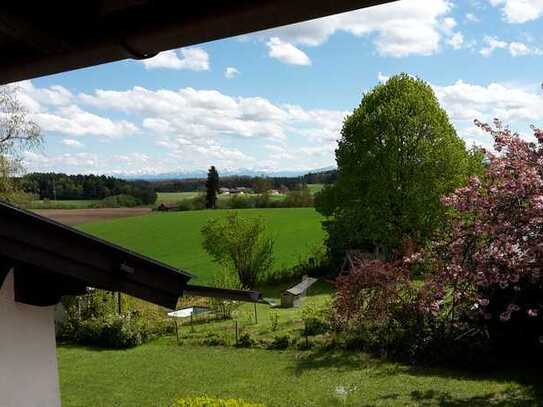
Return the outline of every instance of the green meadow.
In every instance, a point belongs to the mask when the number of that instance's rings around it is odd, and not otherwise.
[[[542,375],[536,371],[502,371],[487,375],[465,374],[444,369],[416,368],[373,359],[363,353],[331,351],[276,351],[188,345],[177,346],[174,337],[165,337],[129,350],[101,350],[72,346],[60,346],[58,350],[62,404],[71,407],[134,407],[168,407],[175,398],[206,394],[226,398],[238,398],[263,403],[268,407],[354,406],[359,407],[380,406],[384,407],[423,406],[475,407],[540,406],[542,400],[537,384]]]
[[[198,211],[163,213],[153,213],[148,215],[80,225],[79,229],[184,270],[196,274],[198,282],[211,282],[215,273],[221,269],[202,248],[201,228],[209,218],[226,216],[228,210],[204,210]],[[321,225],[322,217],[312,208],[281,208],[279,209],[245,209],[239,211],[242,216],[263,218],[268,225],[268,233],[275,239],[274,254],[274,270],[293,266],[309,255],[317,248],[322,246],[325,235]]]

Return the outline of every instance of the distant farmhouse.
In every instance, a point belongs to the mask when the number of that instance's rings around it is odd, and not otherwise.
[[[228,195],[229,194],[237,194],[242,195],[247,193],[251,193],[255,192],[250,188],[244,187],[235,187],[233,188],[220,188],[219,191],[220,194]]]

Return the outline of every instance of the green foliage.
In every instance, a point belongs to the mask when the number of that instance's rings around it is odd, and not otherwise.
[[[213,209],[216,207],[217,197],[219,190],[219,175],[215,167],[211,166],[208,173],[206,184],[206,196],[205,207],[208,209]]]
[[[130,181],[103,175],[68,175],[60,173],[30,173],[20,178],[19,183],[24,190],[38,196],[40,200],[50,199],[51,200],[100,200],[111,196],[120,195],[130,195],[144,205],[150,205],[155,203],[157,199],[157,195],[150,184],[145,181]]]
[[[177,400],[170,407],[266,407],[262,404],[258,403],[253,403],[237,399],[219,399],[206,396],[200,396],[202,397],[189,398],[185,398]]]
[[[309,207],[313,206],[313,196],[309,188],[304,185],[301,189],[297,190],[289,191],[285,199],[284,206],[287,207]]]
[[[212,286],[220,288],[233,289],[239,289],[241,285],[238,276],[234,273],[230,273],[227,269],[223,269],[220,273],[217,274],[212,283]],[[231,319],[234,311],[239,308],[241,302],[214,298],[209,299],[210,304],[215,310],[219,314],[225,319]]]
[[[314,197],[314,201],[315,209],[320,213],[328,217],[333,215],[334,211],[339,205],[338,201],[338,197],[337,192],[339,190],[332,185],[329,184],[324,186],[321,190],[316,193]]]
[[[171,333],[172,329],[171,322],[166,319],[164,310],[159,307],[125,295],[121,298],[123,313],[118,315],[118,294],[102,290],[93,290],[85,296],[65,296],[62,300],[63,307],[66,313],[66,321],[58,327],[57,334],[58,339],[69,342],[92,346],[108,348],[127,348],[142,344],[158,334]]]
[[[230,209],[246,209],[255,207],[255,199],[251,197],[246,197],[240,194],[232,194],[226,201],[223,206]]]
[[[142,320],[134,315],[128,314],[121,315],[113,314],[109,314],[102,318],[91,318],[81,322],[76,332],[75,338],[75,342],[85,345],[108,348],[130,348],[142,344],[150,338],[150,334],[147,330]]]
[[[16,182],[11,178],[22,170],[22,156],[23,152],[35,148],[41,144],[43,140],[40,129],[37,123],[33,121],[23,104],[18,99],[18,90],[16,86],[0,86],[0,196],[0,200],[4,200],[16,204],[27,204],[32,199],[30,195],[24,193],[19,183]]]
[[[273,183],[271,179],[270,178],[260,177],[255,177],[253,181],[253,188],[256,193],[260,194],[268,191],[273,188]]]
[[[331,241],[329,245],[331,251],[339,250],[335,255],[343,256],[345,248],[361,249],[365,245],[382,247],[388,255],[399,249],[402,243],[408,239],[418,243],[426,241],[443,221],[444,211],[438,199],[444,194],[450,192],[467,180],[468,176],[482,169],[481,156],[467,152],[464,143],[457,135],[445,112],[440,106],[430,86],[422,80],[403,74],[392,77],[384,84],[379,85],[364,96],[360,105],[344,122],[336,154],[338,169],[338,179],[334,186],[326,189],[318,200],[321,213],[333,216],[327,225]]]
[[[277,330],[279,323],[279,317],[277,312],[270,312],[269,316],[270,318],[271,327],[271,331],[274,332]]]
[[[278,335],[273,338],[273,339],[271,343],[269,344],[268,349],[279,350],[283,350],[287,349],[291,341],[291,338],[287,335]]]
[[[299,257],[297,264],[293,266],[269,271],[260,277],[259,284],[262,285],[273,285],[300,280],[304,275],[318,277],[330,274],[331,270],[333,269],[323,247],[319,245],[313,248],[306,257]]]
[[[124,194],[119,194],[121,195],[116,195],[105,198],[99,202],[95,204],[96,207],[101,208],[120,208],[125,207],[129,208],[132,207],[136,207],[142,205],[141,201],[133,196]]]
[[[302,309],[302,319],[304,323],[304,335],[309,336],[322,334],[330,330],[330,309],[331,305],[329,303],[321,304],[305,303]]]
[[[243,288],[254,288],[260,276],[269,271],[272,264],[273,240],[267,236],[265,223],[262,219],[246,218],[241,217],[235,212],[231,212],[224,218],[209,220],[201,229],[203,237],[203,247],[214,259],[217,263],[221,264],[236,273]]]
[[[248,348],[252,347],[255,343],[254,339],[251,337],[250,333],[246,332],[242,333],[238,339],[238,341],[236,344],[237,347],[244,348]]]

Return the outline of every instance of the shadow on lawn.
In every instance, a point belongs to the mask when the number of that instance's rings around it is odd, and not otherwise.
[[[299,375],[308,370],[317,369],[334,369],[341,371],[371,369],[371,376],[377,378],[392,378],[400,374],[405,375],[423,377],[436,377],[454,380],[491,380],[497,382],[517,384],[523,387],[516,389],[508,389],[502,392],[497,392],[474,396],[461,396],[450,392],[429,389],[424,391],[415,390],[407,394],[391,393],[382,395],[380,399],[385,402],[408,398],[416,405],[421,406],[465,407],[470,406],[480,407],[484,406],[497,407],[543,406],[543,372],[535,367],[517,366],[510,365],[487,373],[474,373],[463,370],[412,366],[402,365],[374,358],[363,353],[339,351],[316,351],[302,353],[296,361],[294,368],[294,374]]]

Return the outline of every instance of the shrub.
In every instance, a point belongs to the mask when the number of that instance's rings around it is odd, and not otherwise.
[[[330,329],[330,305],[328,304],[319,306],[307,303],[302,307],[302,319],[304,323],[304,335],[309,336],[322,334],[326,332]]]
[[[238,194],[232,194],[230,198],[226,200],[225,204],[226,208],[231,209],[247,209],[256,207],[255,199],[251,197],[246,197],[242,195]]]
[[[138,345],[157,335],[173,333],[174,329],[170,319],[165,316],[165,309],[126,295],[122,295],[122,307],[126,312],[120,315],[117,312],[117,303],[118,297],[110,292],[97,289],[82,297],[70,296],[63,297],[62,302],[66,315],[64,323],[57,326],[57,336],[59,340],[93,346],[116,348],[123,348]]]
[[[224,338],[220,337],[216,334],[210,333],[200,341],[200,344],[208,346],[222,346],[226,345],[226,342]]]
[[[311,192],[307,186],[305,186],[299,190],[289,191],[286,196],[283,206],[291,208],[298,207],[309,207],[313,206],[313,196]]]
[[[170,407],[266,407],[262,404],[249,402],[238,399],[220,399],[214,398],[207,396],[199,396],[201,397],[186,398],[180,399],[175,401]]]
[[[131,207],[135,207],[139,206],[143,203],[133,196],[124,194],[119,194],[121,195],[117,195],[106,197],[96,204],[96,207],[103,208],[110,208]]]
[[[275,336],[272,341],[267,348],[277,350],[282,350],[287,349],[290,343],[290,337],[287,335],[283,335],[279,336]]]
[[[243,333],[239,338],[237,343],[236,345],[237,347],[246,348],[252,347],[255,343],[254,339],[251,337],[249,333]]]
[[[178,202],[177,203],[177,210],[180,211],[187,211],[194,210],[194,206],[192,200],[193,199],[185,199]]]
[[[92,318],[81,322],[76,332],[75,338],[78,343],[91,346],[110,348],[130,348],[141,344],[148,340],[150,336],[142,321],[128,314],[122,315],[111,314],[102,319],[96,318]]]
[[[300,279],[304,276],[320,277],[334,273],[333,272],[333,268],[323,248],[319,247],[312,250],[312,253],[304,259],[300,259],[297,265],[288,268],[280,269],[271,269],[260,277],[259,282],[260,285],[275,285],[287,282],[291,282]]]
[[[278,327],[279,321],[278,313],[273,311],[269,314],[271,325],[271,331],[274,332],[276,331]]]
[[[272,262],[273,240],[266,235],[266,226],[262,219],[242,218],[235,212],[231,212],[224,218],[217,218],[209,220],[202,228],[203,240],[203,247],[216,261],[236,273],[242,288],[253,288],[260,277],[270,270]]]
[[[196,197],[192,198],[191,203],[192,210],[201,210],[206,209],[206,194],[204,193],[199,193]]]

